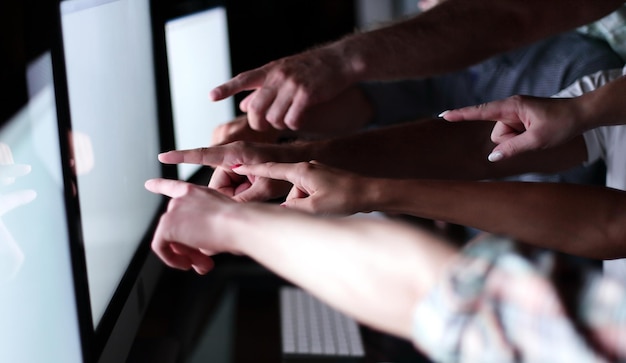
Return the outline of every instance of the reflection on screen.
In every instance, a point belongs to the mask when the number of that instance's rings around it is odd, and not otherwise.
[[[61,3],[63,34],[73,132],[72,138],[76,164],[78,188],[85,245],[89,287],[94,325],[98,324],[106,309],[154,215],[161,199],[144,190],[144,180],[161,175],[161,169],[156,157],[159,151],[159,143],[149,0],[73,0]]]
[[[209,146],[214,127],[233,119],[235,115],[233,97],[217,102],[211,102],[208,98],[209,91],[216,86],[229,80],[231,76],[228,30],[226,12],[223,7],[217,7],[166,22],[166,38],[168,65],[172,103],[176,149],[185,149]],[[198,167],[194,165],[180,164],[178,168],[180,178],[188,179]]]
[[[55,102],[50,58],[49,53],[30,65],[28,70],[30,102],[0,129],[0,362],[81,362],[82,359],[67,228]]]

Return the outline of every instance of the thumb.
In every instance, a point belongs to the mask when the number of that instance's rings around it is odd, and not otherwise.
[[[264,202],[272,199],[272,196],[268,189],[263,186],[263,182],[259,180],[248,188],[236,194],[232,199],[238,202]]]
[[[287,208],[301,211],[309,213],[313,213],[310,202],[309,203],[309,198],[288,198],[288,199],[280,205],[283,207],[287,207]]]
[[[530,133],[526,132],[519,135],[512,137],[496,146],[488,157],[488,161],[495,162],[510,158],[521,153],[536,149],[536,142],[533,141],[534,139]]]

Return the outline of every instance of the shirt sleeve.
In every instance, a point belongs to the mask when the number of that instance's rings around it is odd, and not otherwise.
[[[624,68],[599,71],[579,79],[566,88],[551,97],[558,98],[569,98],[581,96],[582,94],[593,91],[601,86],[626,74],[626,65]],[[602,128],[598,128],[587,131],[583,135],[587,150],[587,159],[584,165],[589,165],[601,158],[605,158],[602,152]]]
[[[622,286],[604,278],[596,270],[584,268],[579,263],[548,251],[537,250],[521,252],[518,245],[506,239],[490,237],[469,245],[451,267],[449,272],[429,294],[417,303],[413,317],[413,337],[415,345],[437,362],[610,362],[626,356],[620,344],[626,337],[626,295]]]

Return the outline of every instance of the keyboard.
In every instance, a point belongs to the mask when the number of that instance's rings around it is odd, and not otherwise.
[[[315,360],[323,361],[327,360],[338,361],[357,361],[365,357],[361,335],[358,324],[351,318],[337,311],[301,289],[289,286],[283,286],[280,290],[280,311],[282,348],[283,358],[308,361]]]

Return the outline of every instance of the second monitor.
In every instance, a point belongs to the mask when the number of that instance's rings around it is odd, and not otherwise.
[[[169,79],[171,96],[175,143],[176,149],[188,149],[209,146],[213,130],[219,125],[231,120],[236,116],[233,97],[217,102],[212,102],[207,98],[211,89],[229,80],[232,76],[228,30],[227,14],[224,6],[213,6],[209,8],[196,11],[170,19],[165,22],[165,31]],[[198,166],[182,164],[178,166],[179,178],[188,179],[198,170]]]

